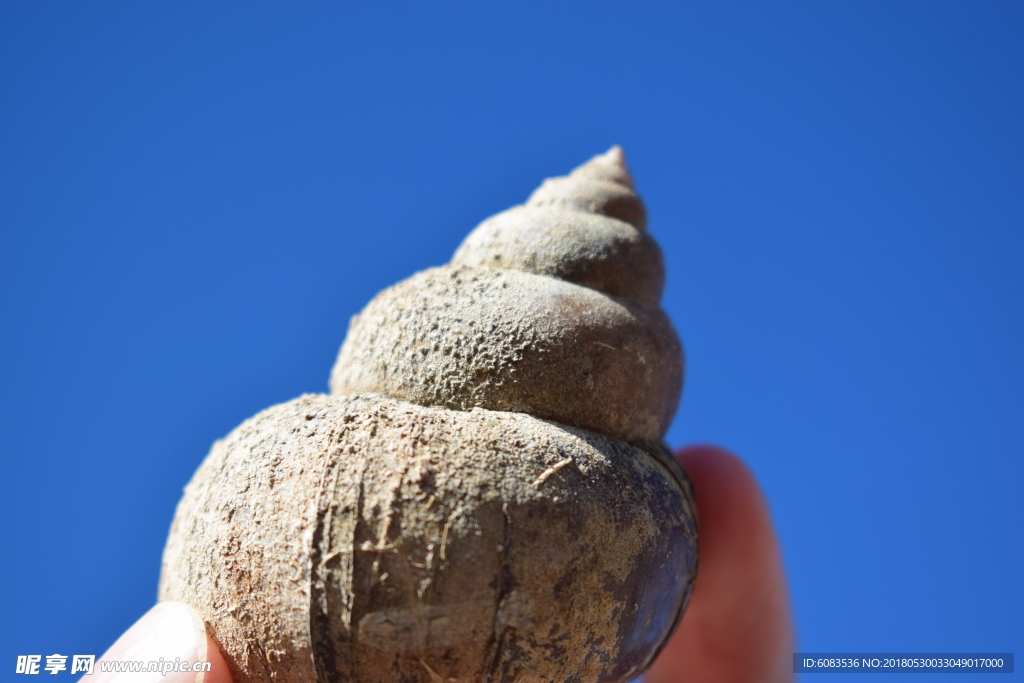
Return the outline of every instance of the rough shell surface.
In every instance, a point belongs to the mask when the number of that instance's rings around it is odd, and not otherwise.
[[[471,232],[447,266],[422,272],[380,293],[352,322],[332,374],[331,391],[337,395],[374,391],[419,403],[461,409],[476,407],[525,412],[634,443],[660,441],[672,421],[682,387],[684,366],[681,343],[659,304],[665,274],[660,249],[644,228],[647,216],[617,147],[561,177],[547,180],[525,203],[487,219]]]
[[[634,678],[651,662],[685,607],[696,567],[696,534],[691,492],[684,475],[660,443],[677,405],[683,374],[682,348],[658,302],[664,279],[661,251],[645,229],[646,213],[617,147],[568,174],[545,182],[525,203],[484,221],[469,235],[449,265],[424,271],[384,291],[354,318],[332,374],[332,396],[307,396],[262,412],[217,443],[185,491],[165,551],[160,598],[186,601],[202,613],[240,683],[543,683],[616,683]]]
[[[658,442],[671,422],[682,381],[682,356],[675,332],[660,307],[612,298],[595,290],[556,279],[513,270],[445,267],[426,271],[380,293],[353,321],[331,378],[331,390],[336,395],[364,392],[382,393],[422,404],[464,409],[476,407],[527,413],[632,442]]]
[[[451,264],[511,269],[553,277],[604,292],[614,297],[630,299],[657,306],[663,289],[664,271],[661,249],[649,234],[623,221],[603,215],[525,206],[519,206],[487,219],[469,235],[454,255]]]
[[[165,555],[160,598],[186,601],[198,608],[224,651],[238,683],[438,682],[442,681],[617,682],[631,679],[650,663],[687,603],[696,561],[694,515],[688,482],[664,451],[637,446],[515,412],[431,408],[374,395],[335,397],[312,395],[266,410],[218,442],[191,482],[179,507]]]

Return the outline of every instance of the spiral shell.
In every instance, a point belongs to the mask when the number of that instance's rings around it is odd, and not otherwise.
[[[380,293],[352,322],[330,382],[334,395],[374,391],[425,405],[438,405],[463,410],[475,407],[526,413],[631,442],[660,442],[677,408],[683,369],[681,347],[670,322],[658,305],[663,283],[663,263],[660,249],[644,228],[646,218],[642,202],[635,193],[620,150],[615,148],[566,176],[546,181],[525,203],[486,220],[463,241],[450,265],[426,271]]]
[[[430,682],[463,681],[615,683],[631,679],[648,667],[686,606],[696,567],[696,528],[689,482],[660,442],[678,402],[682,379],[681,345],[658,303],[663,281],[662,254],[645,229],[646,214],[617,147],[563,177],[546,181],[525,203],[482,222],[459,247],[449,265],[424,271],[378,294],[352,322],[331,377],[331,395],[308,395],[261,412],[214,446],[179,503],[164,557],[160,596],[195,605],[223,650],[237,683]]]

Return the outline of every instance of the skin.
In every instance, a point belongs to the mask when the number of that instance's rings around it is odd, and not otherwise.
[[[792,680],[793,631],[781,555],[765,499],[752,473],[735,455],[714,446],[694,446],[676,452],[681,465],[693,480],[698,514],[700,539],[698,573],[691,602],[679,626],[653,666],[645,674],[645,683],[681,683],[689,680],[704,683],[779,683]]]
[[[94,665],[93,673],[84,675],[79,680],[83,683],[215,683],[232,683],[227,665],[214,641],[206,633],[202,620],[192,608],[180,602],[163,602],[156,605],[126,631],[104,654]],[[166,661],[183,660],[190,663],[210,661],[212,670],[203,673],[173,672],[164,675],[159,672],[133,673],[102,672],[102,661],[158,661],[162,658]]]
[[[654,665],[644,676],[645,683],[680,683],[696,681],[703,683],[780,683],[792,680],[793,631],[781,555],[765,498],[751,472],[737,456],[715,446],[694,446],[677,451],[678,459],[693,481],[700,524],[700,565],[694,592],[684,618]],[[108,660],[169,658],[212,661],[212,670],[205,674],[172,674],[155,677],[163,683],[232,683],[227,667],[214,642],[195,624],[199,616],[180,603],[161,603],[132,626],[101,658]],[[125,683],[141,679],[100,675],[98,663],[95,675],[81,679],[86,683]]]

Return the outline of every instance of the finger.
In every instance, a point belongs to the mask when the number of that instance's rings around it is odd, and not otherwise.
[[[750,470],[735,456],[714,446],[697,446],[680,450],[676,456],[693,481],[698,514],[699,545],[698,574],[690,604],[675,633],[645,677],[646,683],[711,683],[780,682],[792,680],[793,633],[781,556],[766,501]]]
[[[79,683],[208,683],[232,683],[229,669],[215,642],[207,634],[203,621],[191,607],[181,602],[162,602],[153,607],[114,643],[94,666],[93,674],[83,676]],[[155,671],[130,671],[133,662],[141,662],[143,668],[151,668],[150,662],[158,662]],[[191,666],[198,662],[210,662],[208,672],[193,672]],[[104,671],[105,668],[122,668],[121,671]],[[178,670],[161,670],[170,667],[172,662]]]

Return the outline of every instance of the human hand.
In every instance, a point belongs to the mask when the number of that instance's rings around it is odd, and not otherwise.
[[[93,672],[82,677],[79,683],[232,683],[229,669],[215,642],[207,633],[202,619],[194,609],[181,602],[162,602],[152,608],[120,637],[94,665]],[[197,662],[210,662],[209,672],[176,671],[165,674],[161,672],[103,672],[103,663],[154,662],[161,660],[165,662],[184,661],[191,665]]]
[[[645,683],[681,683],[688,680],[703,683],[779,683],[792,680],[792,628],[781,558],[765,500],[752,474],[737,457],[717,447],[699,446],[680,450],[676,455],[694,483],[700,531],[699,569],[692,599],[681,623],[644,679]],[[82,683],[136,683],[156,681],[163,683],[232,683],[228,667],[214,642],[206,633],[199,615],[185,604],[168,602],[157,605],[135,624],[100,659],[108,661],[175,659],[211,662],[211,670],[204,674],[180,672],[169,674],[103,674],[97,662],[95,675],[83,677]]]
[[[693,481],[698,515],[699,542],[698,573],[691,601],[677,629],[644,678],[644,683],[780,683],[792,680],[793,632],[781,556],[765,499],[751,472],[735,455],[713,446],[696,446],[677,451],[678,461]]]

